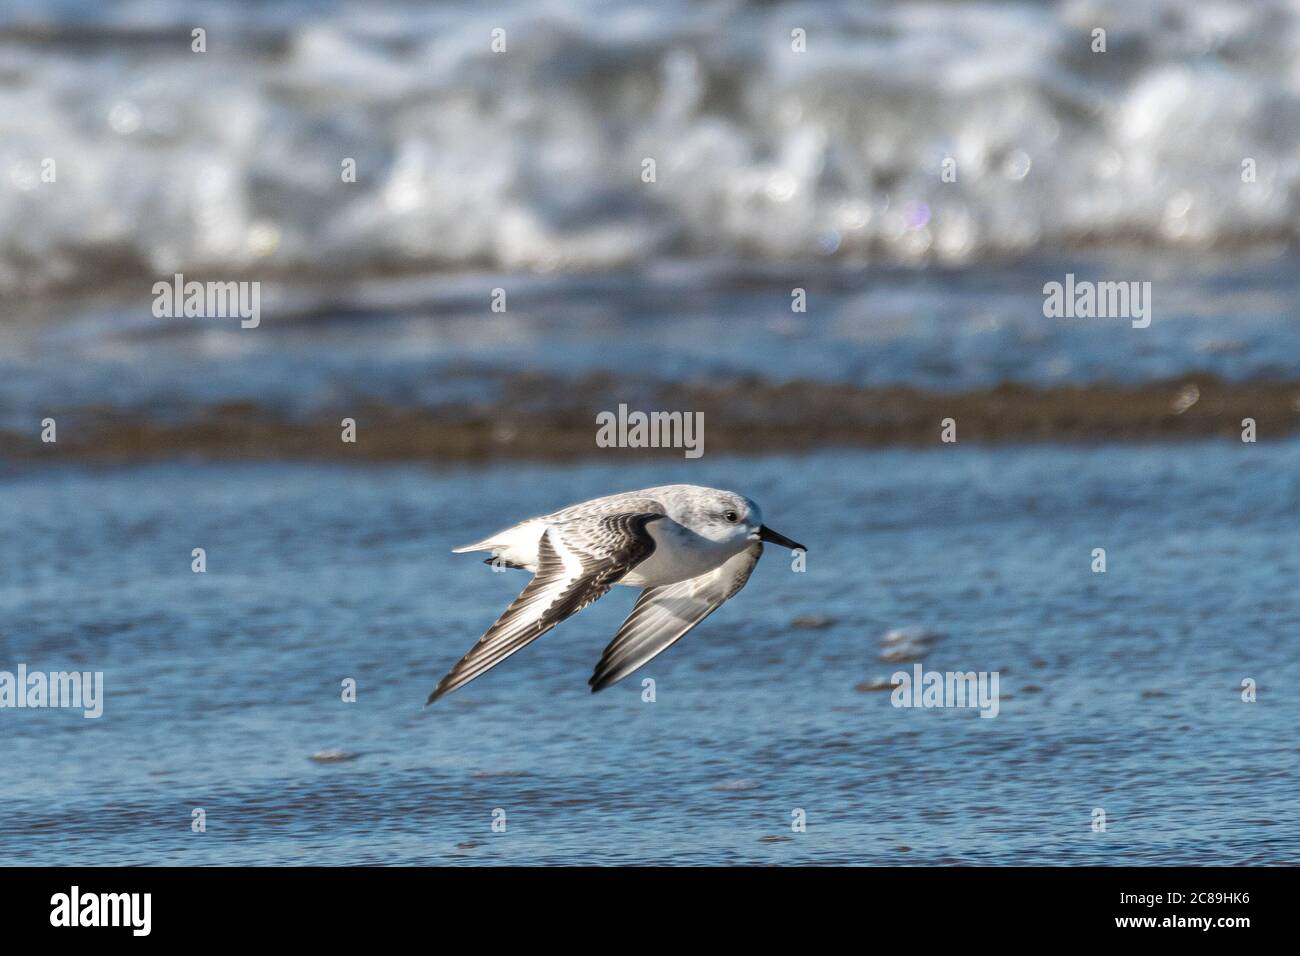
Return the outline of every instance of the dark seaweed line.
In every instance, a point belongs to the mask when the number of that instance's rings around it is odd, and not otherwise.
[[[1219,437],[1241,440],[1244,420],[1253,419],[1260,443],[1292,433],[1300,426],[1300,381],[1228,382],[1208,374],[1123,387],[1107,383],[1047,388],[1006,384],[989,389],[949,393],[809,381],[777,383],[743,379],[720,384],[627,384],[602,375],[572,380],[533,375],[515,377],[503,384],[495,403],[427,408],[360,400],[302,420],[250,401],[205,406],[181,422],[161,422],[144,413],[108,408],[63,408],[50,413],[58,422],[58,443],[42,444],[37,435],[0,431],[0,456],[16,461],[63,460],[117,462],[185,457],[215,460],[355,460],[371,462],[477,462],[497,459],[572,460],[610,455],[682,457],[681,448],[604,448],[596,446],[596,414],[626,403],[634,410],[703,412],[706,453],[734,455],[807,452],[816,449],[940,445],[944,419],[955,420],[957,442],[995,443],[1148,441]],[[357,422],[356,443],[340,441],[340,421],[347,416]]]

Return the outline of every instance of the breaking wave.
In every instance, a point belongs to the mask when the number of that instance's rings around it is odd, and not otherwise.
[[[0,18],[0,294],[88,288],[126,275],[184,273],[324,277],[461,269],[576,271],[633,266],[661,257],[736,257],[763,260],[965,264],[1027,250],[1125,242],[1164,247],[1224,247],[1295,240],[1300,222],[1300,8],[1284,2],[1068,2],[1061,4],[626,2],[475,4],[178,2],[145,5],[21,0]],[[191,52],[191,30],[205,29],[207,52]],[[1106,29],[1107,52],[1092,52],[1094,28]],[[795,29],[806,32],[806,53],[791,49]],[[643,182],[644,160],[655,160],[655,182]],[[497,29],[504,31],[505,53],[490,49]],[[348,159],[355,161],[356,182],[343,181]]]

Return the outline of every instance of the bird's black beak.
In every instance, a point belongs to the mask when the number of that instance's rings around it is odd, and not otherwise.
[[[794,550],[807,550],[804,546],[778,533],[764,525],[760,525],[758,532],[758,536],[760,540],[779,545]]]

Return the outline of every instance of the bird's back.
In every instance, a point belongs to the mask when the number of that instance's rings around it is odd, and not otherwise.
[[[713,493],[713,489],[687,484],[673,484],[613,494],[570,505],[557,511],[523,520],[472,544],[454,549],[455,553],[487,551],[508,564],[536,572],[540,537],[548,524],[606,515],[652,512],[678,518],[689,510],[690,502],[698,500],[701,495]]]
[[[614,494],[581,502],[539,517],[543,521],[559,521],[599,514],[625,513],[631,511],[659,511],[666,514],[676,514],[680,502],[715,491],[706,487],[687,484],[672,484]]]

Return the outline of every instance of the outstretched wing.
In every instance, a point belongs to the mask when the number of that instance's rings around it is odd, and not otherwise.
[[[762,542],[756,542],[711,572],[670,585],[644,589],[630,614],[604,652],[589,682],[594,693],[620,680],[668,648],[745,586],[762,553]]]
[[[663,516],[660,512],[635,512],[582,517],[549,524],[539,542],[537,573],[516,599],[468,653],[444,676],[427,700],[425,706],[474,679],[604,594],[625,574],[655,551],[654,540],[646,530],[647,523]]]

